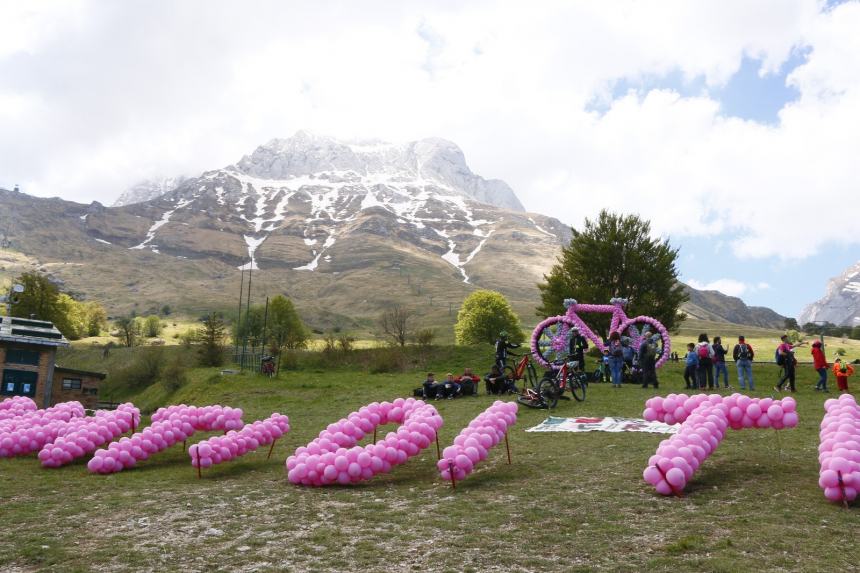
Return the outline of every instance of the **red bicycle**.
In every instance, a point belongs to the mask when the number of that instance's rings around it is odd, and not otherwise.
[[[518,398],[518,402],[533,408],[551,409],[555,408],[559,399],[570,399],[563,394],[568,388],[576,401],[584,401],[586,397],[587,379],[587,373],[577,369],[578,361],[566,361],[552,364],[558,369],[547,372],[535,388],[525,388],[523,392]]]
[[[538,383],[538,379],[536,371],[531,359],[531,354],[524,354],[514,367],[506,365],[503,370],[505,377],[515,382],[522,380],[524,388],[527,386],[536,390]],[[512,353],[508,353],[512,356],[519,356]]]

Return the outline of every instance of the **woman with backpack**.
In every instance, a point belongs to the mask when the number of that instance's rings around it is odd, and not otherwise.
[[[713,366],[714,350],[710,343],[706,333],[701,333],[698,338],[698,343],[696,347],[696,352],[699,362],[697,370],[697,377],[699,388],[704,390],[707,382],[707,389],[714,389]]]
[[[745,390],[745,381],[749,381],[749,390],[755,390],[752,372],[752,362],[754,358],[754,352],[751,346],[745,342],[745,336],[738,336],[738,341],[733,350],[733,358],[736,364],[740,389]]]
[[[623,348],[621,342],[621,338],[618,332],[612,332],[609,338],[608,346],[609,354],[609,364],[612,380],[612,388],[621,388],[622,373],[623,363],[624,365]]]
[[[728,373],[725,360],[728,350],[721,345],[721,336],[715,336],[712,346],[714,354],[714,370],[715,386],[719,389],[720,379],[720,374],[722,373],[724,381],[724,388],[727,389],[730,387]]]
[[[782,366],[784,373],[775,387],[774,390],[778,392],[783,390],[783,387],[787,381],[791,392],[796,392],[795,382],[797,361],[794,354],[794,349],[806,343],[790,344],[787,334],[780,337],[782,342],[778,347],[776,353],[777,364]]]

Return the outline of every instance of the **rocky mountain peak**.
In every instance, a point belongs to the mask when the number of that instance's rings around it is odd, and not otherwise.
[[[860,261],[848,268],[840,275],[831,279],[827,284],[825,296],[821,299],[806,306],[799,317],[800,324],[818,321],[825,321],[840,325],[860,325]]]

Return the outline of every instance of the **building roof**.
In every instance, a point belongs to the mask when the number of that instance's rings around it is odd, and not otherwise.
[[[105,379],[107,375],[106,373],[89,371],[82,370],[63,367],[59,365],[55,365],[55,373],[59,372],[89,377],[97,378],[101,380]]]
[[[10,342],[42,346],[69,346],[69,342],[63,335],[51,322],[38,320],[4,316],[0,318],[0,342]]]

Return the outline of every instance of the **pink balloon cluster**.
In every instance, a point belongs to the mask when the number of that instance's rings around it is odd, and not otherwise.
[[[216,436],[189,447],[189,453],[193,467],[207,468],[219,463],[226,462],[255,450],[261,446],[270,444],[290,430],[288,417],[274,412],[269,418],[263,421],[257,421],[238,430],[230,430],[225,436]]]
[[[644,480],[656,487],[657,492],[663,495],[679,494],[683,489],[701,463],[715,450],[724,437],[728,422],[725,405],[704,401],[689,415],[677,434],[661,442],[655,455],[649,459],[648,466],[643,473]]]
[[[107,449],[98,450],[88,464],[88,468],[91,472],[104,474],[113,473],[132,467],[139,461],[147,460],[150,455],[164,450],[178,442],[183,442],[196,431],[205,431],[228,430],[242,427],[242,410],[217,405],[204,407],[188,406],[183,404],[159,409],[152,416],[153,424],[129,438],[124,438],[110,444]]]
[[[753,428],[772,428],[776,430],[795,427],[799,421],[796,411],[796,401],[789,396],[780,400],[752,398],[736,393],[729,396],[699,394],[691,396],[684,394],[670,394],[665,397],[654,397],[646,401],[646,408],[642,416],[649,421],[663,421],[669,424],[682,423],[678,433],[661,443],[655,455],[649,459],[648,467],[643,472],[644,479],[655,487],[658,493],[664,495],[679,494],[703,461],[719,444],[723,438],[727,427],[734,429]]]
[[[495,401],[490,407],[471,421],[468,426],[461,431],[454,441],[454,445],[445,448],[442,459],[437,462],[437,466],[443,479],[450,481],[452,468],[454,477],[458,481],[462,480],[472,472],[479,461],[486,459],[489,449],[496,445],[505,438],[508,428],[515,424],[518,407],[516,402]]]
[[[50,443],[45,444],[39,452],[38,457],[43,467],[56,468],[69,463],[75,459],[83,457],[94,452],[102,445],[110,442],[139,424],[140,418],[140,410],[130,403],[120,404],[114,411],[104,410],[96,410],[95,417],[77,418],[72,420],[59,430],[57,437]]]
[[[849,502],[856,499],[860,488],[860,408],[852,394],[843,394],[837,399],[828,399],[824,405],[826,413],[821,423],[819,452],[820,470],[819,484],[828,500]]]
[[[13,396],[0,401],[0,421],[16,417],[28,412],[36,411],[38,408],[36,403],[31,398],[23,396]]]
[[[444,421],[434,407],[420,400],[399,398],[392,402],[372,403],[352,413],[348,417],[331,424],[306,446],[299,447],[286,461],[289,481],[295,484],[322,486],[336,483],[347,484],[369,479],[379,473],[387,473],[394,466],[404,463],[408,458],[416,455],[436,439],[436,433]],[[395,432],[389,432],[384,439],[375,444],[356,446],[359,440],[379,426],[390,423],[402,424]]]
[[[30,454],[43,448],[45,444],[53,442],[62,428],[73,418],[82,418],[85,414],[83,407],[79,402],[65,402],[44,410],[28,411],[18,416],[4,420],[0,424],[0,458],[11,457]]]
[[[730,427],[734,429],[751,428],[768,428],[779,429],[795,427],[799,420],[796,410],[796,401],[791,396],[776,400],[769,398],[753,398],[737,393],[728,396],[700,394],[690,396],[683,394],[669,394],[665,398],[657,396],[647,400],[643,416],[648,421],[658,420],[670,424],[683,423],[698,406],[707,401],[713,404],[723,404],[728,408],[726,412]]]
[[[238,430],[244,426],[242,419],[243,411],[238,408],[225,407],[218,405],[199,407],[182,404],[159,408],[151,417],[152,423],[166,420],[177,414],[185,421],[189,422],[194,428],[201,431],[232,430]]]

